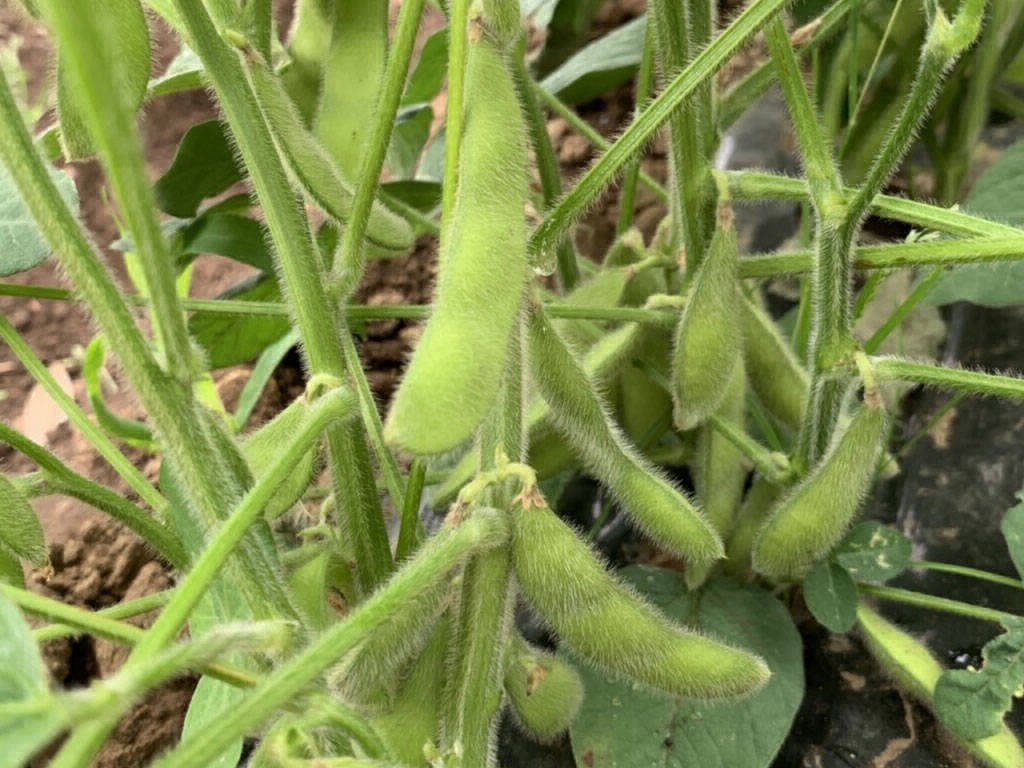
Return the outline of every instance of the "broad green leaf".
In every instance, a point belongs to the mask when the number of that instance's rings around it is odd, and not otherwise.
[[[112,67],[107,85],[119,92],[123,104],[128,104],[133,112],[140,108],[145,97],[150,74],[150,41],[144,13],[138,0],[106,0],[102,8],[104,23],[98,27]],[[66,64],[58,52],[57,77],[57,109],[63,149],[68,160],[85,159],[94,153],[91,141],[82,119],[78,97],[68,78]]]
[[[1001,530],[1006,542],[1012,560],[1019,576],[1024,579],[1024,491],[1018,494],[1019,503],[1006,512],[1001,523]]]
[[[43,567],[48,562],[48,553],[41,526],[27,499],[5,474],[0,474],[0,545],[17,557],[28,561],[36,567]]]
[[[207,354],[210,367],[216,369],[247,362],[255,358],[269,345],[277,341],[289,331],[290,325],[287,318],[280,316],[236,315],[195,312],[189,322],[189,331]],[[281,295],[276,282],[273,278],[260,275],[240,283],[221,294],[218,298],[255,301],[280,301]]]
[[[981,670],[946,670],[937,682],[934,697],[934,712],[951,731],[964,738],[974,740],[994,735],[1002,729],[1004,716],[1009,710],[1024,684],[1024,619],[1016,617],[1005,617],[1002,622],[1007,631],[988,642],[981,651],[984,661]]]
[[[442,82],[447,68],[448,46],[448,33],[446,29],[441,29],[430,36],[422,48],[419,58],[410,76],[401,100],[401,106],[428,103],[440,93]]]
[[[411,180],[387,182],[380,187],[382,192],[423,212],[430,212],[435,210],[439,207],[441,198],[441,185],[433,181]]]
[[[197,89],[203,87],[202,72],[202,65],[197,55],[189,48],[183,45],[181,49],[161,76],[150,81],[147,95],[149,99],[181,91]]]
[[[826,560],[815,565],[807,574],[803,583],[803,594],[807,607],[818,622],[834,633],[844,633],[852,629],[856,621],[857,588],[849,573],[841,566],[831,561]]]
[[[988,264],[964,265],[947,270],[934,285],[925,301],[935,304],[947,304],[959,301],[968,301],[985,306],[1004,306],[1024,303],[1024,261]],[[1024,141],[1007,148],[995,163],[976,181],[966,199],[963,208],[968,212],[1018,227],[1024,227]]]
[[[444,152],[446,133],[444,127],[441,127],[427,145],[415,176],[415,180],[440,184],[443,178]]]
[[[640,62],[645,26],[645,17],[639,17],[589,44],[544,78],[541,84],[544,89],[559,96],[563,100],[572,104],[586,102],[620,85],[628,80]]]
[[[0,278],[30,269],[43,261],[50,254],[51,250],[25,204],[5,167],[0,164]],[[64,172],[48,166],[48,171],[63,199],[74,214],[78,215],[79,203],[74,181]]]
[[[697,598],[687,591],[682,574],[659,569],[635,566],[624,569],[620,574],[675,621],[694,624],[707,633],[763,655],[772,670],[772,678],[762,690],[744,700],[714,703],[670,698],[615,679],[580,662],[577,666],[583,678],[586,692],[583,707],[570,731],[576,764],[593,768],[646,768],[650,766],[698,766],[702,768],[763,768],[770,765],[789,730],[803,695],[804,686],[801,641],[787,610],[765,590],[724,579],[709,582]]]
[[[236,409],[233,415],[236,429],[240,430],[245,426],[268,381],[288,351],[299,342],[299,333],[293,329],[280,339],[265,348],[259,357],[239,397]]]
[[[153,186],[157,205],[162,211],[179,218],[189,218],[194,217],[202,200],[219,194],[241,180],[244,175],[238,164],[222,125],[217,119],[193,125],[183,136],[170,166]]]
[[[224,714],[240,704],[245,697],[245,690],[205,675],[200,678],[189,704],[183,725],[181,738],[183,742],[213,727]],[[237,739],[214,760],[205,764],[204,768],[235,768],[239,763],[243,746],[243,739]]]
[[[911,542],[905,535],[893,528],[875,522],[865,521],[855,526],[836,549],[835,559],[855,580],[864,582],[881,583],[893,578],[904,571],[911,557]]]
[[[56,707],[45,705],[49,695],[46,671],[36,645],[21,613],[15,605],[0,595],[0,705],[13,705],[21,701],[26,705],[23,712],[0,717],[0,768],[21,768],[31,756],[56,736],[63,724],[61,715]]]
[[[10,553],[2,547],[0,547],[0,582],[5,583],[20,588],[24,588],[24,573],[20,562]]]
[[[224,213],[215,213],[202,216],[182,231],[182,255],[214,254],[223,256],[256,268],[268,274],[274,274],[274,264],[262,225],[258,222],[247,217]]]
[[[537,70],[541,75],[545,75],[560,64],[581,45],[592,25],[594,17],[601,5],[601,0],[552,0],[551,7],[533,8],[534,0],[525,0],[530,5],[523,10],[535,13],[535,20],[539,21],[544,32],[544,46],[536,64]]]
[[[408,179],[414,174],[421,155],[429,137],[433,116],[432,108],[428,105],[413,107],[400,110],[396,120],[387,154],[387,162],[393,179]]]

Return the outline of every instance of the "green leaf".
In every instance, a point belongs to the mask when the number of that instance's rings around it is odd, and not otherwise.
[[[1005,540],[1012,560],[1019,576],[1024,579],[1024,492],[1018,492],[1018,498],[1020,502],[1005,513],[1001,525],[1001,530]]]
[[[934,696],[934,711],[944,724],[957,735],[972,740],[984,738],[995,734],[1002,729],[1004,716],[1012,706],[1014,696],[1018,694],[1024,682],[1024,618],[1006,617],[1002,622],[1007,631],[988,642],[981,651],[984,661],[981,670],[946,670],[938,680]]]
[[[148,88],[148,97],[153,98],[182,91],[197,89],[203,87],[202,74],[202,66],[198,56],[189,48],[183,45],[178,53],[161,76],[150,81]]]
[[[259,357],[240,395],[233,417],[236,429],[240,430],[245,426],[268,381],[289,350],[299,342],[299,334],[294,328],[277,341],[266,347]]]
[[[153,186],[157,205],[162,211],[179,218],[191,218],[195,215],[202,200],[219,194],[241,180],[244,176],[221,123],[215,119],[193,125],[183,136],[170,166]]]
[[[711,580],[696,599],[687,589],[681,573],[633,565],[620,574],[675,621],[695,624],[707,633],[763,655],[772,670],[772,678],[762,690],[744,700],[714,703],[669,698],[612,678],[582,663],[577,664],[587,690],[583,706],[570,732],[577,765],[597,768],[655,766],[699,766],[703,768],[760,768],[770,765],[788,732],[803,695],[804,686],[801,641],[787,610],[764,590],[725,579]]]
[[[544,79],[541,84],[544,89],[555,94],[568,103],[575,104],[589,101],[626,82],[640,62],[645,26],[645,17],[635,19],[587,45]]]
[[[21,613],[15,605],[0,595],[0,688],[0,705],[9,705],[21,702],[27,704],[24,712],[0,717],[0,768],[20,768],[36,752],[57,735],[63,724],[61,715],[56,707],[44,705],[50,697],[45,668],[29,629]]]
[[[253,219],[233,214],[217,213],[201,216],[182,231],[182,251],[183,255],[216,254],[256,268],[268,274],[274,274],[274,264],[262,225]]]
[[[183,725],[181,738],[183,742],[215,726],[224,713],[239,705],[245,697],[245,691],[222,681],[204,675],[200,678],[189,704]],[[238,765],[243,746],[243,739],[237,739],[214,760],[205,764],[203,768],[234,768]]]
[[[0,547],[0,583],[5,583],[22,589],[25,587],[24,580],[24,574],[20,562],[10,553],[2,547]]]
[[[51,250],[24,202],[6,168],[0,164],[0,278],[30,269],[40,263],[50,254]],[[74,181],[64,172],[48,166],[48,171],[63,199],[76,216],[79,210],[79,203]]]
[[[389,181],[381,186],[381,191],[394,198],[423,212],[428,213],[434,211],[439,207],[441,199],[441,186],[437,182],[418,180]]]
[[[1004,306],[1024,303],[1024,261],[988,264],[964,265],[948,270],[939,278],[926,298],[928,302],[941,305],[961,301],[968,301],[985,306]],[[963,207],[968,212],[1018,227],[1024,227],[1024,141],[1005,150],[999,158],[973,185]]]
[[[836,561],[857,581],[876,583],[882,583],[895,577],[905,570],[911,557],[911,542],[905,535],[893,528],[869,521],[865,521],[855,526],[838,546],[835,555]]]
[[[278,316],[251,316],[196,312],[189,321],[189,331],[207,353],[209,366],[216,369],[244,363],[256,358],[267,346],[277,341],[289,331],[290,325],[287,318]],[[273,278],[259,274],[252,279],[243,281],[224,292],[218,298],[255,301],[280,301],[281,297],[279,287]]]
[[[429,105],[403,109],[398,114],[387,153],[387,162],[393,178],[398,179],[407,179],[413,175],[428,139],[433,118],[433,111]]]
[[[807,574],[803,583],[803,595],[808,608],[817,621],[834,633],[844,633],[852,629],[856,621],[857,588],[849,573],[842,566],[830,561],[823,561],[814,566]]]
[[[17,557],[28,561],[37,567],[43,567],[48,561],[48,552],[42,530],[37,518],[27,499],[15,485],[4,475],[0,473],[0,544]]]
[[[431,35],[423,46],[418,60],[406,86],[401,102],[402,106],[427,103],[434,99],[440,92],[442,82],[446,72],[448,55],[448,30],[441,29]]]
[[[140,108],[145,97],[150,74],[150,52],[149,35],[144,13],[139,0],[107,0],[102,9],[104,23],[99,26],[112,68],[108,86],[117,89],[124,103],[134,112]],[[57,80],[57,109],[61,132],[61,140],[67,160],[78,160],[87,158],[94,154],[91,141],[82,119],[78,96],[68,81],[66,65],[58,51]]]

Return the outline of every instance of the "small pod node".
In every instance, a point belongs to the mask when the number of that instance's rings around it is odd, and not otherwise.
[[[804,481],[783,498],[770,513],[754,544],[753,553],[753,566],[756,571],[775,580],[798,580],[809,567],[824,557],[842,537],[858,509],[871,483],[885,430],[886,416],[876,396],[868,398],[855,414],[846,429]]]
[[[548,743],[556,739],[568,729],[577,714],[582,703],[584,688],[580,676],[570,664],[549,652],[531,645],[516,633],[510,642],[506,657],[504,677],[504,687],[516,719],[526,732],[540,743]]]
[[[612,576],[583,541],[550,510],[535,489],[520,496],[512,508],[512,562],[519,585],[530,604],[571,649],[603,669],[673,695],[701,698],[742,697],[759,689],[771,674],[762,658],[673,624],[662,614]]]
[[[722,403],[734,370],[740,359],[742,346],[742,334],[737,277],[737,245],[731,209],[726,202],[719,205],[717,228],[712,238],[706,258],[696,274],[677,328],[673,358],[672,378],[676,426],[684,431],[702,424]]]
[[[809,377],[769,316],[751,299],[743,297],[740,301],[742,319],[743,347],[747,371],[751,386],[760,401],[777,420],[794,431],[799,428],[809,385]]]
[[[645,462],[612,424],[589,376],[556,332],[540,307],[534,307],[530,314],[528,333],[531,371],[540,394],[549,405],[551,418],[591,473],[607,487],[642,531],[658,544],[685,558],[692,564],[707,564],[723,556],[724,549],[720,538],[698,509],[680,492]]]
[[[449,451],[469,439],[493,407],[502,380],[510,338],[521,304],[527,271],[525,206],[527,201],[527,154],[526,131],[514,85],[503,55],[488,34],[470,35],[467,56],[465,92],[465,128],[461,147],[457,194],[452,217],[444,233],[437,290],[430,318],[392,403],[384,432],[389,443],[418,456]]]

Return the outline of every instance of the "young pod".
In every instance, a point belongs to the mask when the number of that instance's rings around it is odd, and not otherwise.
[[[480,27],[473,26],[468,45],[465,88],[465,123],[454,211],[443,235],[439,277],[432,313],[392,403],[385,428],[385,437],[394,445],[413,454],[426,455],[448,451],[470,438],[495,403],[503,375],[510,336],[520,308],[527,272],[525,209],[527,198],[527,149],[526,130],[514,84],[500,49]]]
[[[530,315],[528,330],[531,371],[539,392],[550,408],[551,418],[589,471],[608,488],[642,531],[658,544],[688,559],[690,563],[709,563],[724,555],[721,540],[700,511],[685,496],[644,461],[613,425],[590,377],[554,329],[539,307],[534,307]]]
[[[512,561],[519,586],[530,604],[572,650],[603,669],[673,695],[702,698],[745,696],[761,687],[771,674],[762,658],[676,625],[611,575],[585,543],[547,507],[536,491],[524,494],[512,508]]]
[[[695,487],[706,517],[725,541],[731,532],[735,515],[740,504],[748,471],[747,458],[733,443],[710,424],[704,424],[698,431],[694,472]],[[741,360],[734,370],[724,401],[714,415],[744,429],[746,398],[746,377]],[[703,583],[708,574],[708,567],[687,568],[686,577],[688,586],[693,589]]]
[[[724,204],[719,207],[718,226],[712,238],[707,254],[692,283],[685,308],[681,315],[676,334],[672,376],[676,426],[684,431],[702,424],[721,404],[740,356],[742,347],[740,313],[737,305],[739,297],[737,278],[737,247],[731,208]]]
[[[751,386],[758,398],[768,411],[783,425],[794,431],[799,428],[809,385],[809,377],[790,347],[782,337],[772,319],[752,299],[741,297],[740,302],[742,321],[743,349],[747,372]]]
[[[323,147],[304,125],[302,118],[281,82],[268,65],[260,61],[252,60],[249,69],[251,82],[274,138],[287,162],[293,176],[313,202],[341,225],[349,219],[354,195],[350,179],[353,174],[346,175],[334,163]],[[372,206],[366,228],[366,242],[389,255],[407,254],[414,242],[413,232],[408,222],[375,201]]]
[[[736,516],[736,522],[726,545],[726,558],[723,566],[726,573],[736,577],[743,577],[749,575],[753,544],[767,517],[783,490],[782,487],[769,481],[764,476],[756,476],[743,501]]]
[[[809,567],[824,557],[842,537],[870,486],[885,431],[886,415],[876,397],[869,397],[852,418],[848,426],[804,480],[784,497],[771,511],[755,542],[753,550],[753,566],[756,571],[774,580],[798,580]]]
[[[266,424],[242,440],[242,452],[255,478],[259,478],[273,466],[283,444],[298,431],[308,414],[309,408],[305,398],[299,398]],[[312,448],[273,495],[264,512],[265,518],[274,519],[287,511],[298,501],[309,486],[313,476],[316,453]]]
[[[570,726],[581,706],[584,692],[582,680],[574,668],[564,660],[546,650],[530,645],[517,633],[513,633],[506,656],[504,676],[504,688],[516,719],[525,732],[541,743],[549,743],[563,734]]]

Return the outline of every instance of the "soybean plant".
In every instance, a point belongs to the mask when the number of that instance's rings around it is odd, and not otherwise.
[[[858,0],[834,0],[811,25],[791,32],[784,0],[752,0],[729,23],[719,22],[713,0],[651,3],[633,120],[613,142],[603,138],[535,78],[517,0],[452,0],[445,4],[447,100],[437,183],[413,178],[404,155],[411,111],[436,95],[442,72],[410,75],[424,2],[404,0],[390,33],[386,0],[301,0],[281,45],[268,0],[119,0],[99,15],[82,3],[23,0],[22,7],[51,33],[57,56],[58,125],[33,137],[7,80],[0,74],[0,161],[37,251],[52,253],[71,290],[0,283],[0,293],[82,303],[99,331],[84,362],[94,422],[59,386],[11,324],[0,318],[0,338],[132,491],[122,495],[74,472],[41,446],[3,424],[0,439],[38,467],[33,473],[0,477],[0,625],[19,674],[0,694],[0,766],[18,766],[52,743],[58,768],[85,768],[133,702],[175,674],[201,674],[179,742],[155,766],[235,765],[247,736],[259,743],[249,764],[262,768],[495,766],[497,729],[506,710],[525,733],[544,744],[564,737],[588,698],[580,671],[590,666],[658,696],[733,703],[772,685],[773,666],[739,641],[672,618],[630,586],[559,513],[562,479],[591,474],[641,536],[673,557],[695,602],[730,579],[785,595],[829,567],[872,487],[898,405],[885,397],[891,380],[1024,400],[1024,380],[874,354],[935,281],[921,283],[872,339],[858,339],[853,322],[886,270],[1023,258],[1024,231],[962,211],[884,194],[924,125],[929,152],[940,134],[954,155],[938,172],[948,205],[963,187],[965,154],[988,113],[979,96],[963,118],[950,117],[944,77],[991,89],[994,69],[1024,24],[1003,0],[923,1],[918,60],[898,97],[867,95],[888,30],[864,77],[854,34],[861,25]],[[46,494],[73,497],[126,525],[178,574],[167,592],[91,613],[25,590],[21,562],[44,567],[48,551],[30,502]],[[205,205],[167,204],[169,181],[150,186],[136,124],[140,104],[176,89],[208,87],[218,106],[227,168],[224,185],[204,177],[203,200],[245,180],[248,194]],[[921,644],[882,618],[868,601],[889,598],[1006,623],[1008,614],[901,590],[862,584],[852,588],[850,618],[885,671],[912,695],[934,708],[942,669]],[[269,255],[245,252],[267,293],[208,301],[188,298],[190,228],[249,212]],[[781,86],[805,171],[801,178],[714,169],[720,135],[774,80]],[[285,318],[288,332],[264,346],[234,415],[220,399],[195,321],[210,317]],[[131,290],[116,283],[48,159],[98,158],[127,244]],[[431,306],[366,306],[353,302],[369,258],[405,259],[422,234],[437,237],[437,281]],[[86,632],[131,648],[114,678],[74,692],[50,691],[35,644]],[[383,419],[358,356],[358,323],[383,317],[427,321]],[[762,198],[802,202],[807,251],[753,256],[739,253],[733,206]],[[296,342],[308,377],[304,393],[267,424],[240,435],[268,374]],[[620,179],[617,235],[598,265],[577,253],[573,226]],[[595,145],[598,157],[565,191],[544,121],[549,108]],[[151,81],[146,12],[162,17],[189,51],[191,70]],[[99,374],[109,350],[145,413],[145,424],[116,417],[105,407]],[[794,276],[802,285],[792,334],[772,317],[760,294],[762,280]],[[989,765],[1021,766],[1024,753],[1008,729],[980,736],[953,735]],[[876,246],[858,245],[869,214],[944,236]],[[768,57],[726,92],[715,77],[756,34],[763,33]],[[633,226],[639,183],[668,209],[649,243]],[[645,148],[663,130],[670,162],[665,186],[642,171]],[[161,457],[161,480],[153,486],[123,453],[119,441]],[[879,106],[869,164],[857,151],[864,97]],[[514,618],[523,602],[547,631],[527,638]],[[986,14],[1008,26],[1004,39],[987,37]],[[158,618],[145,630],[123,620],[154,609]],[[847,131],[837,117],[837,93],[850,102]],[[816,61],[808,87],[800,60],[811,50]],[[30,634],[22,612],[52,621]],[[846,47],[828,46],[849,21]],[[436,191],[428,204],[402,190]],[[858,294],[855,269],[868,274]]]

